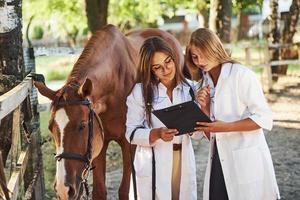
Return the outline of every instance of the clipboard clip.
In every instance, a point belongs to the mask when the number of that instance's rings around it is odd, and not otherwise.
[[[165,112],[174,111],[175,110],[179,110],[185,107],[183,105],[179,105],[177,106],[176,106],[164,109]]]

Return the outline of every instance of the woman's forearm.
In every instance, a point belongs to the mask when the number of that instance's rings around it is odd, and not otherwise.
[[[253,119],[247,118],[245,119],[233,122],[228,123],[228,126],[226,126],[226,132],[245,131],[251,131],[256,130],[262,128],[257,124],[252,120]]]

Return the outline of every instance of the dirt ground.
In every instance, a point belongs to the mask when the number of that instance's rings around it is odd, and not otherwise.
[[[274,123],[272,131],[268,132],[265,132],[266,137],[272,156],[275,168],[275,171],[279,187],[282,200],[293,200],[300,199],[300,118],[300,73],[295,73],[284,77],[280,77],[279,81],[274,86],[274,91],[270,94],[265,95],[273,112]],[[119,149],[115,143],[109,147],[107,159],[109,159],[108,165],[107,180],[106,182],[108,190],[108,199],[118,199],[117,190],[120,181],[122,170],[120,167],[120,154],[118,153]],[[202,200],[202,190],[206,163],[208,151],[208,143],[204,139],[199,141],[194,141],[194,148],[196,157],[198,192],[198,199]]]

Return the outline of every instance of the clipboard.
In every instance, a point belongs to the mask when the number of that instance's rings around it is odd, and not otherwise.
[[[172,128],[177,129],[179,133],[177,135],[194,132],[194,128],[196,127],[196,122],[211,122],[210,118],[204,113],[194,101],[189,101],[187,102],[168,107],[163,109],[151,111],[167,128]]]

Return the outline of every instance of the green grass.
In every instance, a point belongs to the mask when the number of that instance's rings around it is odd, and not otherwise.
[[[78,57],[78,55],[72,55],[68,56],[47,56],[37,57],[36,60],[36,72],[39,73],[43,74],[45,77],[46,81],[55,80],[65,80],[73,67]]]
[[[300,64],[296,65],[298,64],[290,64],[288,67],[288,72],[291,72],[300,71]]]
[[[46,199],[52,199],[52,197],[55,197],[55,192],[54,194],[53,186],[55,175],[56,166],[54,157],[53,153],[55,153],[55,146],[52,139],[50,141],[43,144],[42,149],[43,154],[44,172],[46,194]],[[43,112],[41,113],[40,114],[40,126],[42,138],[42,140],[47,140],[52,137],[50,132],[48,129],[48,123],[50,115],[50,113],[48,112]]]

